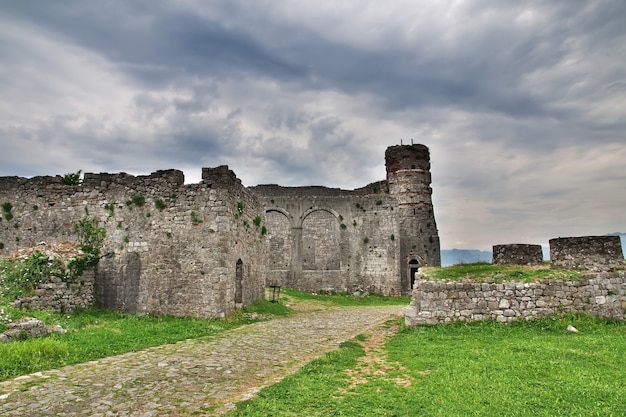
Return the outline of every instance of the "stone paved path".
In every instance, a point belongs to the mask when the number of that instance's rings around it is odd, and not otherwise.
[[[304,313],[245,326],[222,333],[216,337],[196,339],[108,358],[84,364],[29,375],[0,383],[0,416],[164,416],[217,415],[227,410],[235,402],[249,398],[263,387],[276,382],[297,370],[311,360],[337,347],[341,343],[392,318],[398,318],[403,314],[404,306],[383,307],[347,307]]]

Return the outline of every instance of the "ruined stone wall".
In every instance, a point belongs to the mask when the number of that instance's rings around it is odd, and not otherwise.
[[[492,263],[495,265],[538,265],[543,263],[543,254],[541,245],[529,244],[507,244],[503,245],[494,245],[492,249]]]
[[[607,271],[613,269],[625,268],[626,264],[622,250],[620,236],[583,236],[577,237],[556,238],[549,241],[550,251],[551,266],[555,268],[596,271]]]
[[[16,300],[14,306],[20,308],[27,309],[40,310],[44,309],[51,310],[61,313],[68,313],[76,310],[85,309],[89,307],[93,304],[95,271],[89,270],[84,272],[82,276],[72,283],[67,283],[58,278],[53,278],[52,282],[39,285],[34,295]]]
[[[269,263],[266,270],[268,283],[287,286],[306,291],[353,291],[357,289],[382,294],[399,294],[401,290],[399,272],[397,202],[384,192],[384,184],[379,183],[357,190],[351,191],[319,187],[282,187],[274,185],[263,185],[250,188],[261,199],[267,212],[268,236],[270,250]]]
[[[108,231],[102,252],[112,256],[101,259],[96,272],[95,283],[96,302],[99,306],[135,313],[167,314],[206,317],[224,316],[235,309],[237,261],[242,260],[241,298],[244,305],[263,297],[265,244],[260,225],[253,223],[257,215],[264,219],[264,211],[255,195],[246,190],[228,167],[203,170],[203,183],[185,185],[182,172],[174,170],[156,172],[148,176],[133,176],[125,174],[86,174],[81,186],[64,185],[59,177],[38,177],[30,179],[11,177],[0,178],[0,203],[11,203],[11,221],[0,221],[0,255],[11,253],[21,247],[32,246],[41,241],[56,242],[64,240],[77,241],[71,227],[86,215],[95,216]]]
[[[626,308],[626,273],[620,272],[591,274],[579,281],[542,280],[534,283],[518,283],[514,282],[494,283],[446,282],[417,281],[410,305],[406,308],[405,321],[407,326],[446,323],[457,321],[495,320],[501,322],[510,322],[514,320],[535,318],[557,313],[582,313],[609,318],[623,319]]]

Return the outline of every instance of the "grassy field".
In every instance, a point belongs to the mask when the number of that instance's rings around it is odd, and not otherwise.
[[[430,326],[402,330],[377,350],[366,350],[368,342],[366,337],[345,343],[340,350],[310,364],[294,375],[260,392],[256,398],[239,404],[231,416],[466,416],[626,416],[626,324],[579,316],[568,316],[560,319],[549,319],[505,325],[492,322]],[[576,326],[580,332],[576,334],[565,331],[568,324]]]

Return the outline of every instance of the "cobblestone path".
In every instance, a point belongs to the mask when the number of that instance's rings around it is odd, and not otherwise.
[[[274,383],[297,370],[305,364],[349,339],[390,319],[401,317],[405,306],[383,307],[346,307],[304,313],[245,326],[208,338],[200,338],[103,359],[87,363],[20,377],[0,383],[0,416],[166,416],[217,415],[227,410],[234,403],[251,397],[263,387]]]

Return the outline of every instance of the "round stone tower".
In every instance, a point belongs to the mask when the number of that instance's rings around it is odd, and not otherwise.
[[[429,150],[426,146],[419,144],[388,147],[385,154],[387,177],[390,195],[398,201],[399,207],[399,235],[401,271],[401,284],[404,293],[412,290],[416,272],[420,266],[440,266],[440,243],[433,210]]]

